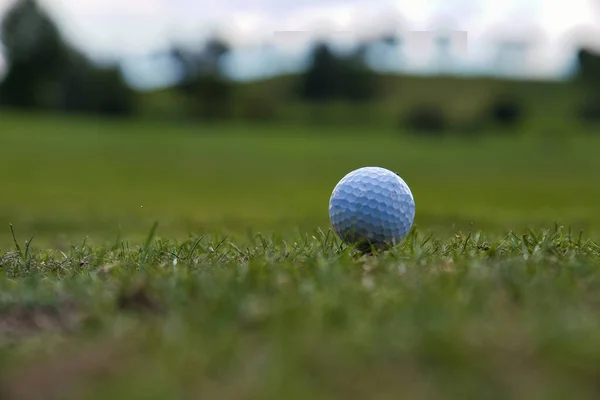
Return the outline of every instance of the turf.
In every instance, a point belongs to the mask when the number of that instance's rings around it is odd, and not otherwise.
[[[264,233],[304,230],[328,226],[327,202],[332,189],[343,175],[362,165],[378,165],[397,171],[409,184],[415,196],[417,207],[416,225],[424,229],[451,235],[457,229],[492,229],[503,232],[535,226],[549,228],[556,222],[591,233],[600,223],[599,187],[594,175],[600,168],[596,151],[600,138],[576,132],[566,132],[558,136],[542,136],[533,131],[523,135],[489,134],[479,139],[415,140],[397,131],[354,129],[325,129],[272,125],[203,126],[139,121],[107,122],[99,120],[7,115],[0,118],[0,179],[4,196],[0,196],[0,243],[8,245],[12,242],[8,226],[11,222],[26,238],[36,235],[36,244],[55,247],[88,239],[102,244],[121,235],[141,242],[154,222],[160,222],[159,232],[171,238],[185,239],[189,233],[253,230]]]
[[[65,254],[50,251],[8,253],[3,258],[2,298],[4,303],[0,327],[3,339],[1,361],[6,395],[29,399],[42,392],[56,398],[229,398],[238,399],[293,398],[510,398],[595,398],[598,393],[597,365],[600,355],[600,324],[596,318],[600,289],[598,266],[600,248],[596,242],[559,230],[492,237],[475,233],[443,239],[412,234],[403,244],[388,252],[365,257],[342,245],[327,231],[283,241],[258,236],[234,242],[222,237],[200,237],[179,243],[150,239],[142,246],[133,248],[117,244],[112,248],[75,247]]]
[[[319,130],[285,126],[191,126],[143,121],[103,121],[9,114],[0,119],[0,175],[4,195],[0,197],[0,245],[0,395],[9,399],[58,398],[62,399],[201,398],[255,399],[412,398],[597,398],[599,390],[600,324],[596,316],[600,300],[599,190],[594,179],[600,163],[594,152],[600,139],[577,132],[545,139],[531,132],[511,137],[491,134],[476,140],[418,141],[392,131]],[[366,256],[339,242],[327,225],[327,200],[334,185],[348,170],[368,164],[385,166],[398,171],[413,189],[417,206],[416,226],[407,239],[389,251]]]

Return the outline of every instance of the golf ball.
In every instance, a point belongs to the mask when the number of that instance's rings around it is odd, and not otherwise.
[[[363,167],[349,173],[341,179],[332,192],[329,203],[329,216],[333,229],[340,238],[348,243],[373,245],[378,248],[390,246],[405,238],[413,225],[415,213],[415,205],[413,196],[408,186],[400,176],[389,170],[379,167]]]

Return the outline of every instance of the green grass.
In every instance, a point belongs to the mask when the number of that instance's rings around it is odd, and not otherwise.
[[[570,82],[516,80],[484,77],[426,76],[384,75],[379,76],[381,90],[376,100],[368,103],[336,102],[314,107],[296,97],[299,75],[282,76],[236,85],[232,112],[237,119],[256,118],[257,100],[272,111],[275,120],[306,124],[314,123],[316,119],[347,127],[360,126],[364,129],[398,127],[401,118],[413,106],[431,103],[442,108],[451,126],[463,126],[475,123],[486,113],[492,102],[500,96],[508,94],[517,98],[524,105],[522,112],[539,127],[555,130],[560,129],[570,132],[578,121],[576,117],[582,94],[582,87]],[[147,92],[140,96],[139,110],[142,115],[154,118],[185,118],[185,101],[171,88]]]
[[[600,159],[595,155],[600,139],[572,131],[546,141],[535,133],[524,137],[490,137],[479,140],[463,139],[427,142],[411,140],[394,131],[355,129],[340,130],[283,126],[232,125],[227,127],[194,126],[136,121],[118,123],[83,119],[37,118],[9,115],[0,119],[0,178],[3,194],[0,198],[0,243],[11,244],[8,223],[13,223],[20,235],[28,237],[35,234],[37,243],[56,246],[88,239],[93,241],[112,240],[121,233],[131,239],[145,234],[156,220],[160,223],[159,232],[173,238],[185,238],[190,233],[200,234],[209,230],[277,232],[328,226],[327,203],[331,191],[339,179],[351,170],[364,165],[379,165],[395,170],[408,182],[416,198],[417,210],[416,224],[422,229],[445,229],[445,233],[468,228],[518,229],[533,226],[551,227],[555,222],[590,231],[600,224],[600,187],[596,184],[595,171],[600,170]]]
[[[0,308],[0,396],[10,399],[58,398],[63,399],[183,399],[192,398],[275,399],[509,398],[513,399],[596,398],[599,390],[600,328],[597,312],[600,301],[600,204],[596,175],[600,165],[596,152],[600,138],[576,132],[544,139],[533,130],[522,136],[491,136],[475,140],[418,141],[391,131],[357,129],[312,129],[289,126],[196,126],[135,120],[127,122],[4,114],[0,117]],[[381,165],[400,172],[414,192],[417,208],[416,228],[398,247],[372,256],[363,256],[337,240],[328,228],[327,204],[332,188],[345,173],[364,165]]]
[[[55,398],[117,399],[208,398],[256,399],[411,398],[562,398],[568,394],[577,398],[596,398],[598,389],[597,363],[600,357],[600,323],[597,317],[600,288],[598,267],[599,245],[587,239],[558,230],[496,237],[474,233],[442,240],[413,233],[402,245],[380,255],[364,257],[338,243],[329,232],[316,232],[283,241],[258,236],[234,241],[219,237],[202,237],[178,243],[155,239],[140,247],[75,247],[65,254],[48,251],[3,256],[1,333],[4,341],[0,355],[5,391],[29,400],[39,391]]]

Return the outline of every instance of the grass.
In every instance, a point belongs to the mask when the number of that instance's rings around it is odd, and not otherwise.
[[[395,126],[403,112],[415,105],[433,103],[443,108],[450,119],[470,117],[474,117],[485,109],[493,99],[500,95],[511,94],[520,99],[526,106],[525,112],[537,119],[551,120],[550,127],[555,127],[565,121],[573,122],[581,97],[581,88],[569,82],[517,80],[485,77],[426,76],[384,75],[379,75],[381,88],[380,98],[368,106],[364,104],[338,104],[334,106],[329,105],[326,112],[320,114],[320,118],[336,121],[336,123],[361,124],[368,126]],[[286,120],[307,122],[315,115],[306,104],[295,99],[298,76],[290,75],[237,85],[235,103],[238,116],[247,115],[244,109],[252,108],[257,99],[261,99],[273,108],[278,117]],[[148,93],[141,97],[143,113],[150,115],[165,115],[177,116],[182,114],[181,101],[171,88]]]
[[[0,177],[4,195],[0,197],[0,244],[9,245],[13,242],[8,227],[11,222],[24,237],[36,236],[36,244],[57,247],[87,239],[102,244],[120,235],[140,241],[156,220],[160,223],[159,233],[184,240],[189,233],[200,234],[209,231],[260,232],[267,233],[302,230],[328,226],[327,203],[331,191],[340,178],[351,170],[364,165],[380,165],[397,171],[410,185],[417,202],[417,226],[450,235],[457,229],[494,229],[504,231],[533,227],[551,227],[555,222],[592,232],[600,223],[600,206],[596,200],[600,194],[594,173],[600,166],[595,149],[600,143],[600,138],[571,132],[548,139],[534,133],[518,138],[497,135],[475,140],[416,141],[395,131],[354,129],[309,129],[289,126],[231,125],[226,127],[192,126],[143,121],[115,122],[7,115],[0,119]]]
[[[561,398],[568,394],[581,398],[595,398],[598,390],[597,362],[600,356],[599,323],[595,312],[600,301],[599,244],[558,229],[495,237],[477,233],[457,235],[451,238],[425,237],[414,231],[402,245],[377,256],[363,256],[340,244],[329,232],[319,231],[287,241],[257,236],[233,241],[220,237],[200,237],[177,243],[157,239],[135,248],[117,244],[112,247],[75,246],[66,254],[45,250],[28,255],[11,252],[3,257],[2,295],[4,304],[0,327],[4,340],[0,356],[6,390],[17,398],[34,398],[40,391],[56,398],[232,398],[236,399],[295,398],[455,398],[474,397],[519,398]]]
[[[105,399],[226,398],[230,399],[445,398],[597,398],[599,390],[600,330],[597,314],[600,298],[599,190],[594,176],[600,165],[595,153],[600,138],[575,132],[547,139],[532,131],[521,137],[490,136],[476,140],[417,141],[391,131],[375,130],[366,136],[363,129],[313,131],[291,126],[187,126],[138,120],[115,122],[8,114],[0,118],[0,227],[0,338],[0,396],[9,399]],[[417,204],[416,226],[407,239],[392,250],[366,257],[340,242],[329,230],[326,205],[332,188],[346,172],[363,165],[381,165],[398,171],[412,188]]]

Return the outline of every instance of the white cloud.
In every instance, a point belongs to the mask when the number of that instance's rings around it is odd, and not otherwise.
[[[105,55],[114,54],[119,55],[144,53],[158,46],[162,46],[166,43],[165,39],[168,35],[168,30],[170,22],[167,3],[163,0],[81,0],[77,1],[59,0],[42,0],[41,2],[55,18],[59,22],[61,29],[69,39],[79,47],[95,54]]]
[[[511,33],[525,32],[533,27],[543,33],[543,40],[533,56],[534,67],[541,71],[553,71],[562,64],[580,35],[573,33],[581,26],[598,27],[600,10],[593,5],[593,0],[575,0],[551,2],[547,0],[441,0],[296,0],[292,3],[279,0],[222,0],[211,2],[200,2],[193,0],[41,0],[58,20],[71,41],[95,55],[118,55],[141,54],[164,49],[173,39],[196,39],[218,27],[239,46],[253,47],[273,37],[273,31],[315,31],[326,22],[330,30],[353,31],[357,36],[373,30],[390,30],[396,28],[401,31],[446,28],[465,30],[468,34],[468,60],[473,65],[482,64],[492,59],[494,49],[487,41],[492,33]],[[0,0],[0,9],[7,7],[13,0]],[[305,40],[310,40],[312,35],[308,32]],[[295,41],[302,41],[297,34]]]

